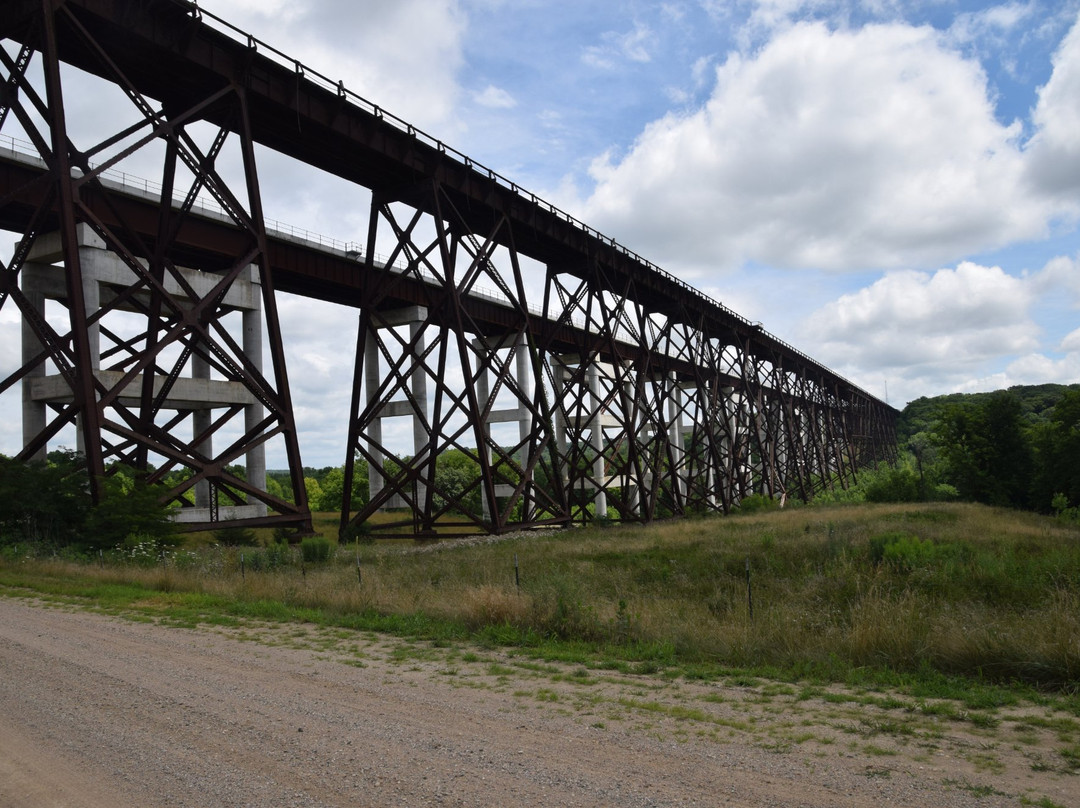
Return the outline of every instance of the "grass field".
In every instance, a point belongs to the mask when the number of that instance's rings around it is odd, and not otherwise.
[[[733,670],[791,680],[907,687],[910,692],[991,701],[1016,691],[1052,693],[1080,707],[1080,529],[1042,516],[963,504],[800,507],[752,515],[693,519],[641,527],[592,528],[440,543],[382,542],[337,547],[328,563],[302,563],[295,547],[223,548],[200,545],[167,554],[128,552],[125,561],[91,562],[27,559],[10,552],[0,560],[0,585],[9,593],[30,592],[185,624],[246,619],[294,620],[347,628],[379,630],[440,643],[462,642],[520,648],[522,653],[604,667],[700,678],[731,676]]]

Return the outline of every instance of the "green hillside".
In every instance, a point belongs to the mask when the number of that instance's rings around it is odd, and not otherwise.
[[[1006,391],[1019,401],[1024,422],[1030,426],[1047,421],[1053,408],[1067,391],[1080,391],[1080,384],[1065,385],[1057,384],[1039,385],[1017,385],[1002,391],[974,393],[956,393],[930,397],[921,397],[912,401],[902,410],[897,426],[898,443],[902,447],[906,446],[911,437],[920,432],[930,432],[948,406],[971,404],[981,406],[994,396]]]

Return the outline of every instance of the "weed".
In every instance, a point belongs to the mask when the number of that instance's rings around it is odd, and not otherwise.
[[[301,540],[301,555],[305,563],[315,564],[318,563],[324,563],[330,560],[334,548],[329,539],[321,536],[313,536]]]
[[[966,792],[977,798],[983,798],[991,796],[1009,796],[1009,795],[991,786],[985,785],[976,785],[971,783],[965,779],[944,779],[943,784]]]

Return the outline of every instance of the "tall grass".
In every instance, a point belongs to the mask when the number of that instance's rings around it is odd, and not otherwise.
[[[202,552],[185,569],[174,563],[149,569],[6,561],[0,564],[0,583],[48,586],[135,585],[144,591],[173,593],[168,609],[179,609],[178,592],[213,599],[214,607],[359,626],[379,627],[431,636],[472,637],[484,642],[576,649],[598,660],[656,660],[671,665],[765,667],[821,677],[851,677],[857,671],[931,672],[1073,690],[1080,684],[1080,529],[1037,515],[961,504],[805,508],[743,516],[686,520],[661,525],[537,533],[496,542],[462,542],[420,546],[399,542],[340,548],[330,563],[300,567],[298,563],[240,574],[234,556]],[[520,571],[520,587],[515,585],[515,560]]]

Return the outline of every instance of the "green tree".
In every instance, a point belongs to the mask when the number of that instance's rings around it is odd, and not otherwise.
[[[320,484],[322,494],[317,510],[324,511],[339,511],[342,506],[342,498],[344,487],[344,467],[338,467],[330,470],[323,478]],[[350,499],[350,509],[356,510],[362,507],[368,501],[368,487],[367,464],[358,459],[354,468],[353,490]]]
[[[310,477],[305,477],[304,482],[310,508],[316,509],[322,500],[322,489],[317,479]]]
[[[0,455],[0,545],[28,542],[53,546],[64,546],[79,542],[80,533],[90,507],[87,476],[81,459],[75,452],[54,452],[47,463],[27,463]]]
[[[441,509],[449,505],[451,509],[479,513],[481,509],[481,488],[478,483],[481,475],[480,465],[472,456],[460,450],[455,449],[442,452],[436,461],[435,484],[438,493],[434,497],[436,506]]]
[[[82,532],[83,538],[81,543],[89,549],[101,549],[115,547],[130,538],[147,539],[159,545],[170,545],[177,541],[177,528],[171,518],[172,511],[161,506],[159,499],[161,488],[147,485],[143,480],[119,472],[104,480],[102,501],[88,511]]]
[[[1000,391],[978,402],[969,401],[947,406],[937,426],[937,436],[945,471],[945,479],[956,487],[962,498],[994,505],[1028,508],[1030,501],[1030,481],[1033,468],[1032,444],[1019,399],[1009,391]]]
[[[1070,390],[1062,396],[1052,410],[1049,422],[1038,431],[1035,441],[1036,449],[1036,470],[1032,496],[1034,507],[1044,511],[1049,511],[1055,494],[1062,494],[1072,508],[1080,505],[1080,390]]]

